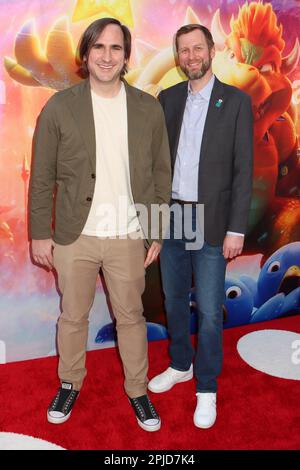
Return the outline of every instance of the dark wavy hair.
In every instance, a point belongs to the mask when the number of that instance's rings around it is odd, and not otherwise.
[[[88,58],[91,49],[94,44],[99,36],[104,30],[108,25],[113,24],[119,26],[123,34],[124,42],[124,53],[126,62],[129,60],[131,52],[131,34],[128,28],[124,25],[120,23],[117,19],[111,18],[103,18],[95,21],[89,25],[82,35],[79,41],[76,55],[77,59],[77,63],[79,67],[79,73],[81,77],[86,78],[89,76],[89,73],[87,65],[87,61],[84,60],[84,57]],[[127,64],[125,63],[120,75],[123,76],[128,72]]]

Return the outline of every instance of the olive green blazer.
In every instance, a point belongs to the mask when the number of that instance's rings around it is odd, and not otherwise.
[[[89,78],[70,88],[59,92],[52,96],[40,114],[33,139],[33,154],[29,196],[29,234],[32,239],[44,239],[53,238],[56,243],[67,245],[76,240],[82,232],[90,210],[96,179],[101,179],[101,174],[96,174],[96,150],[95,131]],[[150,95],[129,85],[124,81],[127,98],[129,163],[131,187],[134,203],[143,204],[149,208],[154,203],[170,203],[171,175],[169,146],[164,116],[160,103]],[[152,238],[161,240],[161,231],[158,237]],[[150,244],[152,240],[148,235],[147,239]]]

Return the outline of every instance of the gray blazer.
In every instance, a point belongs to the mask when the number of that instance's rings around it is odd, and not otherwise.
[[[253,156],[253,122],[251,100],[249,96],[237,88],[224,84],[216,78],[212,92],[205,124],[201,148],[199,155],[198,202],[204,204],[204,238],[210,245],[222,245],[226,231],[246,233],[252,190]],[[168,133],[171,156],[171,165],[173,171],[175,162],[188,89],[188,82],[185,81],[162,91],[159,96],[165,115]],[[221,106],[216,106],[217,100],[222,100]]]

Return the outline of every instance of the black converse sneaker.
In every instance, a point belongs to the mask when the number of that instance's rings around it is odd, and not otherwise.
[[[71,414],[72,408],[80,392],[73,389],[72,383],[62,382],[61,386],[58,390],[56,395],[52,401],[47,411],[47,418],[49,422],[55,424],[59,424],[63,423],[68,420]]]
[[[150,432],[159,430],[161,426],[161,420],[147,394],[136,398],[128,398],[134,410],[139,426],[143,429]]]

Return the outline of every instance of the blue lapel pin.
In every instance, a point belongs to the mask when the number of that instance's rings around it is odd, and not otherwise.
[[[220,108],[223,102],[223,99],[218,99],[218,100],[215,105],[216,107]]]

